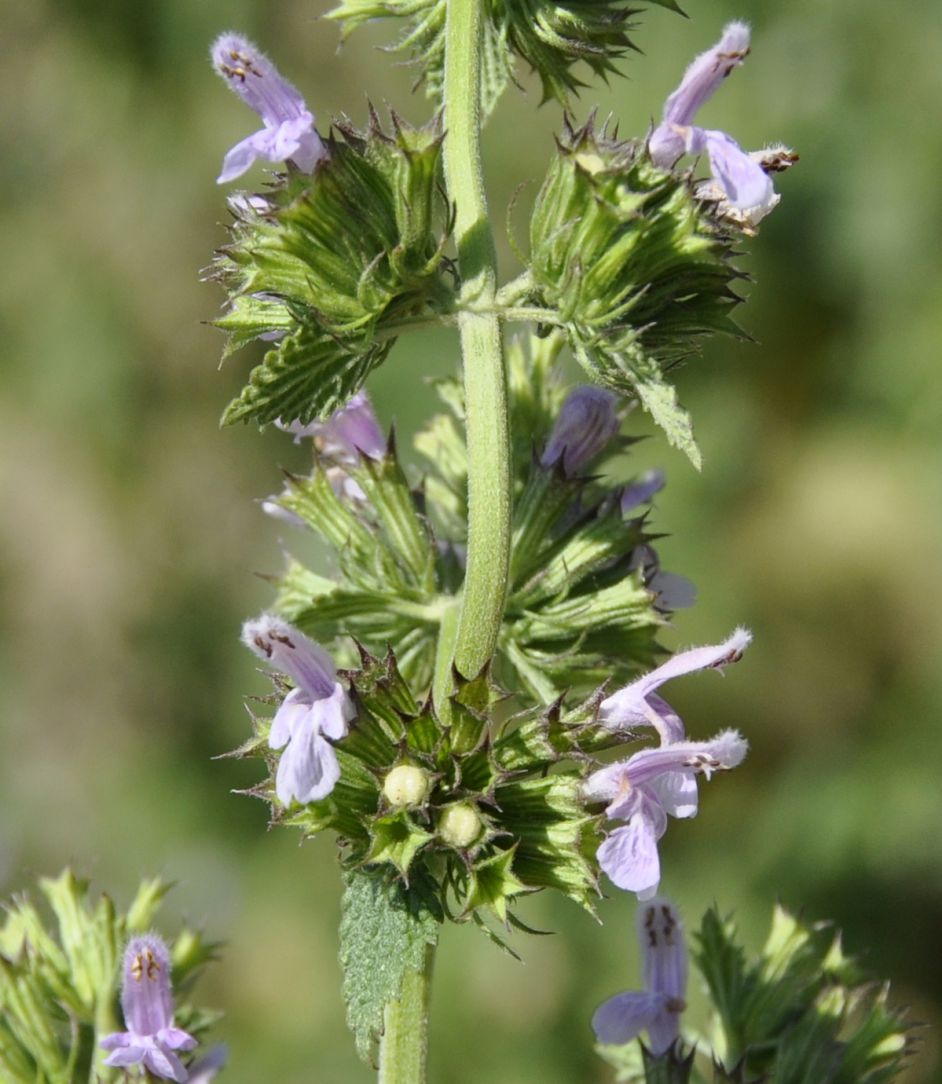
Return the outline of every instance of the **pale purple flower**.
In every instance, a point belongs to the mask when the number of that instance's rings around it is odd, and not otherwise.
[[[776,194],[767,170],[761,158],[747,153],[725,132],[693,126],[694,116],[734,68],[742,64],[749,51],[750,30],[744,22],[731,22],[725,27],[719,42],[695,58],[686,70],[679,86],[666,100],[662,121],[653,131],[648,146],[652,161],[661,168],[670,169],[684,153],[707,153],[714,180],[723,194],[719,200],[743,226],[754,226],[777,205],[780,197]]]
[[[616,731],[629,731],[637,726],[654,725],[664,741],[674,741],[684,737],[683,725],[673,711],[656,692],[661,685],[674,678],[705,669],[721,669],[726,665],[739,661],[751,640],[751,633],[743,628],[737,628],[729,638],[720,644],[694,648],[675,654],[666,662],[603,700],[600,707],[599,720],[604,726]]]
[[[235,145],[227,154],[217,183],[225,183],[240,177],[259,157],[272,162],[291,161],[302,171],[311,172],[318,161],[328,153],[314,126],[315,119],[299,92],[281,76],[272,63],[248,39],[229,31],[220,35],[210,48],[213,65],[233,91],[262,118],[264,127]]]
[[[623,1044],[633,1039],[643,1030],[647,1030],[650,1049],[656,1057],[669,1050],[679,1038],[679,1018],[686,1005],[688,962],[682,921],[678,909],[668,898],[660,896],[638,905],[636,927],[643,962],[644,990],[626,992],[615,996],[602,1004],[593,1016],[592,1025],[599,1042],[605,1044]]]
[[[659,469],[652,469],[642,474],[622,490],[620,501],[621,510],[624,515],[641,504],[650,502],[656,494],[666,486],[666,476],[664,471]]]
[[[337,680],[335,666],[327,652],[287,622],[268,614],[244,624],[242,640],[254,653],[291,678],[296,687],[286,696],[273,719],[268,741],[272,749],[283,749],[276,775],[276,795],[285,807],[295,800],[301,804],[322,799],[329,795],[341,774],[336,754],[328,739],[338,740],[346,735],[349,723],[355,713],[347,693]]]
[[[583,784],[583,795],[588,804],[607,802],[605,812],[608,819],[626,821],[624,825],[613,830],[598,849],[597,856],[601,868],[617,887],[637,893],[639,900],[648,899],[656,893],[660,879],[658,842],[666,830],[668,816],[687,818],[696,815],[698,805],[697,774],[704,774],[708,780],[714,772],[731,769],[741,763],[747,751],[747,743],[737,731],[726,730],[707,742],[665,739],[665,732],[683,733],[682,722],[665,704],[669,716],[662,719],[662,741],[659,746],[640,750],[626,760],[613,763],[593,773]]]
[[[686,147],[682,129],[691,125],[698,111],[712,96],[729,74],[744,61],[750,50],[750,30],[747,24],[735,20],[725,26],[720,40],[712,47],[696,57],[688,66],[677,89],[670,94],[665,103],[661,123],[656,127],[649,140],[649,152],[655,164],[668,169],[685,153]]]
[[[304,424],[297,420],[287,423],[280,420],[276,423],[279,428],[294,435],[296,444],[306,437],[314,440],[323,453],[338,462],[354,466],[359,460],[361,454],[376,460],[383,458],[386,451],[387,443],[367,392],[363,388],[326,420],[317,420]]]
[[[186,1032],[173,1026],[173,1004],[170,975],[171,964],[168,949],[160,936],[150,934],[131,938],[124,953],[121,1003],[127,1031],[109,1034],[102,1039],[100,1046],[111,1052],[103,1064],[112,1067],[128,1067],[139,1063],[156,1077],[181,1083],[188,1081],[188,1072],[174,1051],[190,1051],[198,1045],[196,1039]]]
[[[562,460],[564,474],[570,478],[576,475],[603,450],[618,430],[620,423],[617,412],[617,397],[607,390],[590,385],[576,387],[566,398],[559,413],[541,459],[541,467],[549,469]]]

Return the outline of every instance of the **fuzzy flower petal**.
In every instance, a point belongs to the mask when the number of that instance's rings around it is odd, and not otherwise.
[[[712,173],[724,191],[730,205],[744,212],[755,212],[761,217],[774,207],[778,201],[771,179],[756,159],[750,154],[744,151],[734,139],[722,131],[692,128],[687,131],[688,150],[695,154],[705,150],[708,155]]]
[[[740,627],[725,641],[717,645],[695,648],[675,654],[670,660],[604,700],[600,709],[600,720],[603,725],[617,731],[645,725],[654,725],[663,735],[664,723],[658,705],[665,705],[663,701],[651,699],[653,692],[668,680],[703,669],[717,669],[739,660],[751,640],[751,634]],[[668,740],[677,740],[672,734]]]
[[[725,132],[699,127],[693,124],[697,111],[712,95],[726,76],[745,59],[749,51],[749,27],[743,23],[735,22],[727,25],[719,42],[694,60],[686,70],[679,86],[666,100],[662,122],[652,132],[647,146],[653,163],[663,169],[672,169],[684,153],[708,153],[713,182],[697,185],[697,196],[717,202],[717,213],[736,222],[748,232],[779,203],[769,174],[786,168],[798,158],[786,148],[775,148],[786,153],[765,155],[747,153]]]
[[[155,1076],[183,1084],[187,1079],[187,1071],[173,1050],[191,1050],[198,1044],[192,1035],[173,1026],[173,1002],[170,981],[170,958],[168,949],[162,940],[154,934],[131,938],[124,953],[121,1004],[128,1032],[113,1033],[102,1038],[99,1045],[111,1052],[104,1063],[112,1067],[126,1067],[139,1063]]]
[[[273,162],[292,160],[303,172],[311,172],[316,163],[328,153],[314,126],[315,120],[298,91],[284,79],[264,54],[245,38],[233,33],[224,33],[212,44],[211,55],[215,68],[234,92],[261,117],[264,127],[234,146],[226,155],[218,183],[227,183],[244,173],[256,159],[260,158]]]
[[[625,514],[641,504],[650,502],[655,495],[663,489],[666,484],[666,476],[664,470],[654,469],[644,473],[622,491],[620,502],[621,512]]]
[[[314,728],[310,713],[297,729],[279,761],[276,777],[276,793],[280,801],[287,806],[296,801],[302,804],[323,799],[332,791],[340,776],[340,770],[336,755],[332,747]]]
[[[336,411],[326,420],[317,420],[304,424],[297,420],[290,422],[279,421],[275,423],[281,430],[294,434],[296,444],[306,437],[314,440],[324,454],[345,465],[354,465],[362,455],[375,459],[382,459],[386,450],[386,441],[367,392],[361,389],[342,407]]]
[[[643,810],[633,816],[627,825],[614,830],[600,846],[597,853],[599,865],[616,887],[637,893],[640,900],[656,893],[660,878],[660,865],[657,845],[659,837],[656,821]]]
[[[714,772],[731,769],[742,762],[748,745],[738,732],[728,729],[707,742],[674,741],[663,739],[659,746],[640,750],[625,760],[605,766],[588,777],[583,784],[583,798],[589,804],[607,803],[605,813],[610,820],[627,821],[625,825],[612,831],[598,849],[597,856],[600,867],[617,887],[638,893],[642,900],[656,892],[660,876],[657,844],[666,829],[667,817],[686,818],[696,815],[698,800],[696,774],[703,774],[709,779]]]
[[[295,801],[302,804],[327,798],[341,775],[337,756],[329,741],[343,738],[354,715],[354,708],[345,689],[336,679],[336,669],[329,655],[292,625],[272,615],[245,623],[242,641],[256,654],[293,679],[297,687],[287,694],[274,717],[268,739],[270,748],[283,750],[276,773],[276,796],[286,806]]]
[[[709,99],[735,67],[741,65],[749,51],[750,31],[747,24],[740,22],[730,22],[724,29],[719,42],[693,60],[685,71],[679,86],[666,100],[661,124],[653,132],[649,142],[649,151],[655,164],[662,168],[670,169],[687,150],[683,136],[677,129],[690,125],[699,109]]]
[[[594,1014],[592,1024],[599,1042],[621,1044],[635,1038],[643,1029],[648,1031],[648,1043],[652,1053],[658,1056],[670,1049],[679,1037],[680,1014],[685,1009],[688,963],[682,923],[678,910],[670,900],[661,895],[639,905],[636,926],[643,962],[644,990],[619,994],[605,1002]]]
[[[663,994],[632,991],[616,995],[601,1005],[592,1017],[592,1026],[599,1042],[605,1044],[624,1044],[635,1038],[652,1024],[664,1010],[668,998]]]

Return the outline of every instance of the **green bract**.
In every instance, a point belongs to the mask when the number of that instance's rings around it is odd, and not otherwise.
[[[553,97],[565,102],[569,94],[584,85],[573,69],[582,61],[593,75],[605,77],[615,70],[615,61],[635,46],[630,36],[635,28],[631,20],[641,9],[629,0],[490,0],[486,7],[482,56],[482,107],[489,114],[513,72],[514,55],[521,57],[541,78],[544,100]],[[329,15],[345,25],[345,33],[370,20],[382,17],[403,18],[406,26],[396,47],[411,53],[431,98],[442,99],[445,46],[446,0],[344,0]],[[644,0],[649,6],[654,4],[680,12],[676,0]]]
[[[730,284],[743,276],[732,264],[734,236],[729,225],[711,216],[711,205],[697,198],[689,175],[657,169],[650,161],[642,141],[615,142],[596,132],[591,119],[582,129],[568,127],[539,194],[530,228],[532,301],[558,313],[579,362],[596,381],[623,394],[638,397],[674,444],[700,465],[688,414],[680,407],[664,372],[695,350],[701,337],[714,332],[741,334],[729,313],[739,301]]]
[[[439,192],[440,124],[414,129],[395,117],[392,136],[383,133],[374,114],[368,131],[361,133],[344,124],[326,144],[329,153],[310,176],[292,170],[262,196],[237,197],[229,202],[235,216],[230,242],[218,255],[214,271],[230,294],[229,311],[216,323],[230,334],[227,354],[254,339],[266,337],[277,341],[223,416],[225,423],[253,418],[262,424],[276,420],[307,422],[337,409],[357,391],[368,373],[384,359],[402,326],[449,310],[452,294],[443,252],[449,231],[447,208]]]

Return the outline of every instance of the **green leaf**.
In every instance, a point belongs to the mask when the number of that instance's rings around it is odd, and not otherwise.
[[[359,390],[369,373],[385,359],[394,340],[366,342],[336,339],[311,325],[302,325],[299,330],[266,354],[261,364],[252,370],[247,384],[239,396],[230,403],[222,417],[222,425],[253,419],[261,425],[278,420],[308,422],[327,415],[340,408]]]
[[[646,377],[639,376],[634,385],[644,407],[664,432],[670,444],[685,453],[696,468],[700,470],[702,466],[702,456],[693,435],[692,423],[689,413],[679,404],[676,389],[657,374],[652,374]]]
[[[423,971],[428,946],[436,945],[441,917],[434,898],[424,884],[415,883],[407,889],[400,881],[380,872],[357,871],[347,875],[340,932],[340,958],[344,973],[343,993],[347,1009],[347,1022],[354,1036],[358,1053],[363,1060],[370,1062],[374,1046],[382,1032],[385,1004],[399,999],[406,973]]]

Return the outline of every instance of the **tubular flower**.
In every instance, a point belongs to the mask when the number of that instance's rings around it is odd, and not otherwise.
[[[104,1063],[111,1067],[127,1067],[138,1063],[157,1077],[182,1083],[188,1081],[188,1072],[174,1051],[195,1049],[197,1042],[190,1034],[173,1026],[173,1002],[170,980],[170,957],[165,943],[158,936],[151,934],[131,939],[124,953],[121,1003],[127,1031],[109,1034],[101,1040],[101,1046],[110,1052]]]
[[[787,164],[767,164],[762,154],[748,154],[726,132],[694,126],[693,121],[697,112],[735,67],[740,66],[749,52],[750,30],[744,22],[731,22],[726,26],[720,39],[713,47],[696,57],[686,70],[679,86],[666,100],[662,120],[652,133],[648,146],[652,161],[661,168],[670,169],[684,153],[707,154],[715,183],[721,213],[727,213],[745,227],[753,227],[776,206],[780,198],[775,192],[769,173],[788,167],[797,157],[789,151]],[[707,198],[708,190],[697,193]]]
[[[661,876],[657,843],[666,831],[668,814],[678,819],[696,816],[698,805],[697,774],[703,773],[708,780],[714,772],[734,768],[744,759],[748,744],[736,730],[726,730],[707,742],[679,740],[662,742],[660,746],[641,750],[627,759],[607,766],[589,776],[583,786],[583,796],[588,803],[607,802],[605,813],[608,818],[627,822],[610,833],[596,852],[600,867],[617,887],[637,893],[640,900],[648,899],[656,893]]]
[[[679,1014],[684,1011],[688,972],[688,961],[682,921],[678,909],[668,898],[660,896],[639,905],[636,924],[644,971],[644,990],[621,993],[603,1003],[593,1016],[592,1025],[599,1043],[624,1044],[634,1038],[643,1030],[647,1030],[651,1051],[656,1056],[665,1053],[679,1038]]]
[[[337,681],[334,663],[326,651],[289,624],[276,617],[265,615],[245,623],[242,634],[243,641],[255,654],[292,679],[296,686],[285,698],[273,719],[268,741],[272,749],[283,749],[276,776],[276,795],[286,807],[294,800],[302,804],[322,799],[329,795],[341,774],[335,752],[327,739],[338,740],[346,735],[348,722],[355,716],[353,706],[342,685]]]
[[[554,425],[541,460],[541,466],[545,469],[551,468],[561,460],[564,474],[570,478],[575,476],[603,450],[618,430],[617,397],[610,391],[590,385],[576,387],[567,397]]]
[[[720,644],[694,648],[676,654],[664,664],[649,672],[601,702],[599,720],[607,728],[617,731],[628,731],[638,726],[652,725],[657,729],[663,742],[679,741],[685,737],[683,723],[669,706],[655,691],[668,680],[704,669],[721,669],[726,665],[739,661],[751,640],[751,633],[743,628],[737,628],[729,638]]]
[[[245,38],[229,31],[219,36],[211,47],[211,56],[215,68],[235,93],[261,117],[264,127],[232,147],[226,155],[217,183],[226,183],[240,177],[259,157],[272,162],[291,161],[303,172],[311,172],[318,161],[328,153],[314,126],[315,119],[299,92],[283,78],[267,57]]]

